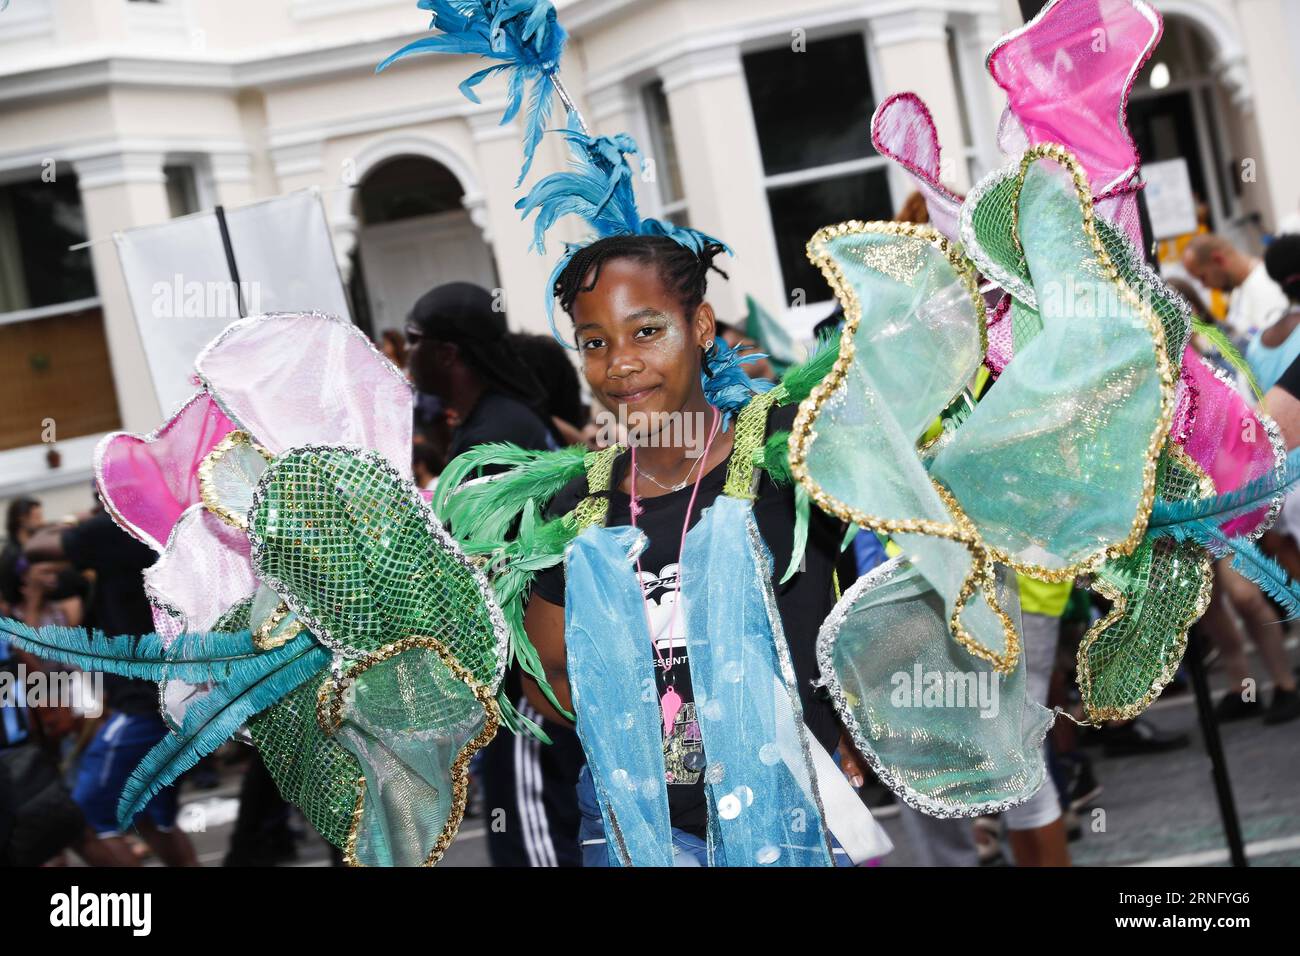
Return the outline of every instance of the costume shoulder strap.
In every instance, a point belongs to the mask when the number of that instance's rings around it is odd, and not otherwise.
[[[751,500],[755,498],[755,473],[766,438],[767,421],[770,410],[778,403],[782,389],[778,388],[756,396],[743,408],[736,421],[733,449],[729,462],[724,494],[730,497]]]
[[[585,463],[588,485],[588,496],[579,503],[572,513],[577,523],[579,534],[587,528],[603,524],[607,516],[609,503],[607,494],[610,490],[613,467],[616,460],[627,449],[621,445],[615,445],[586,455]]]

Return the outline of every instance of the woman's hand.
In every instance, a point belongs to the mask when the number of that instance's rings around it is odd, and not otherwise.
[[[865,769],[867,762],[860,754],[845,731],[842,731],[837,751],[840,761],[841,770],[854,788],[861,788],[865,780]]]

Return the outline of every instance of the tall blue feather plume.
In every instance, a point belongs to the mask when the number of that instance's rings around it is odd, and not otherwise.
[[[131,774],[118,805],[119,824],[124,830],[157,793],[218,747],[252,717],[275,704],[303,683],[329,666],[332,654],[307,633],[282,646],[232,666],[230,674],[187,708],[179,731],[169,735],[151,750]]]
[[[472,102],[481,103],[475,88],[489,77],[501,72],[509,75],[506,109],[501,122],[504,126],[515,119],[528,101],[523,142],[525,161],[516,186],[521,185],[528,174],[550,117],[555,89],[554,79],[562,58],[567,38],[550,0],[419,0],[418,6],[433,13],[431,28],[439,34],[417,40],[396,51],[377,66],[376,73],[408,55],[427,53],[477,56],[498,62],[475,73],[460,84],[460,91]],[[526,96],[526,86],[532,82],[531,96]]]
[[[553,336],[569,349],[577,349],[561,335],[554,319],[554,285],[579,249],[593,241],[613,236],[630,235],[654,235],[668,237],[699,255],[708,245],[719,244],[730,254],[730,248],[715,238],[699,231],[652,219],[642,219],[637,207],[633,185],[634,174],[627,157],[639,153],[635,141],[625,133],[610,137],[592,137],[573,127],[571,118],[570,128],[560,132],[570,142],[571,170],[544,177],[516,205],[525,219],[536,211],[533,246],[540,253],[545,253],[545,234],[565,215],[577,215],[590,225],[593,235],[587,242],[566,245],[566,250],[552,272],[546,293],[546,313]]]

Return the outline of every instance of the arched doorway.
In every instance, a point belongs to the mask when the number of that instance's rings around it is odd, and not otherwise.
[[[1128,123],[1144,164],[1184,159],[1193,193],[1202,206],[1203,224],[1212,230],[1233,236],[1245,246],[1257,245],[1260,238],[1258,196],[1243,188],[1242,159],[1253,154],[1254,120],[1249,114],[1249,91],[1242,76],[1232,68],[1234,56],[1225,46],[1225,36],[1216,36],[1201,20],[1167,9],[1185,4],[1156,4],[1164,11],[1165,29],[1161,43],[1138,76],[1129,105]]]
[[[387,329],[401,331],[410,308],[422,294],[447,281],[470,281],[491,289],[498,285],[492,251],[465,206],[465,188],[450,168],[426,156],[400,155],[381,162],[365,174],[356,191],[355,208],[359,225],[357,255],[359,268],[354,275],[354,302],[365,304],[367,315],[357,317],[376,339]]]

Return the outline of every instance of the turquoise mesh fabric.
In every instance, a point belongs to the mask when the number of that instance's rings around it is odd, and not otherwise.
[[[1074,566],[1129,538],[1142,509],[1149,446],[1167,431],[1157,342],[1134,308],[1118,296],[1115,284],[1104,274],[1084,228],[1080,205],[1069,177],[1056,163],[1040,161],[1028,170],[1020,203],[1020,235],[1035,289],[1043,330],[1023,347],[981,401],[973,415],[936,457],[931,473],[956,496],[987,542],[1023,564],[1055,570]]]
[[[920,573],[899,557],[858,580],[824,623],[818,642],[819,662],[845,726],[882,781],[910,806],[932,815],[946,817],[994,813],[1030,798],[1046,779],[1042,742],[1054,714],[1027,698],[1024,659],[1005,677],[950,639],[944,602]],[[998,599],[1019,627],[1020,617],[1013,578],[1004,573],[999,578]]]

